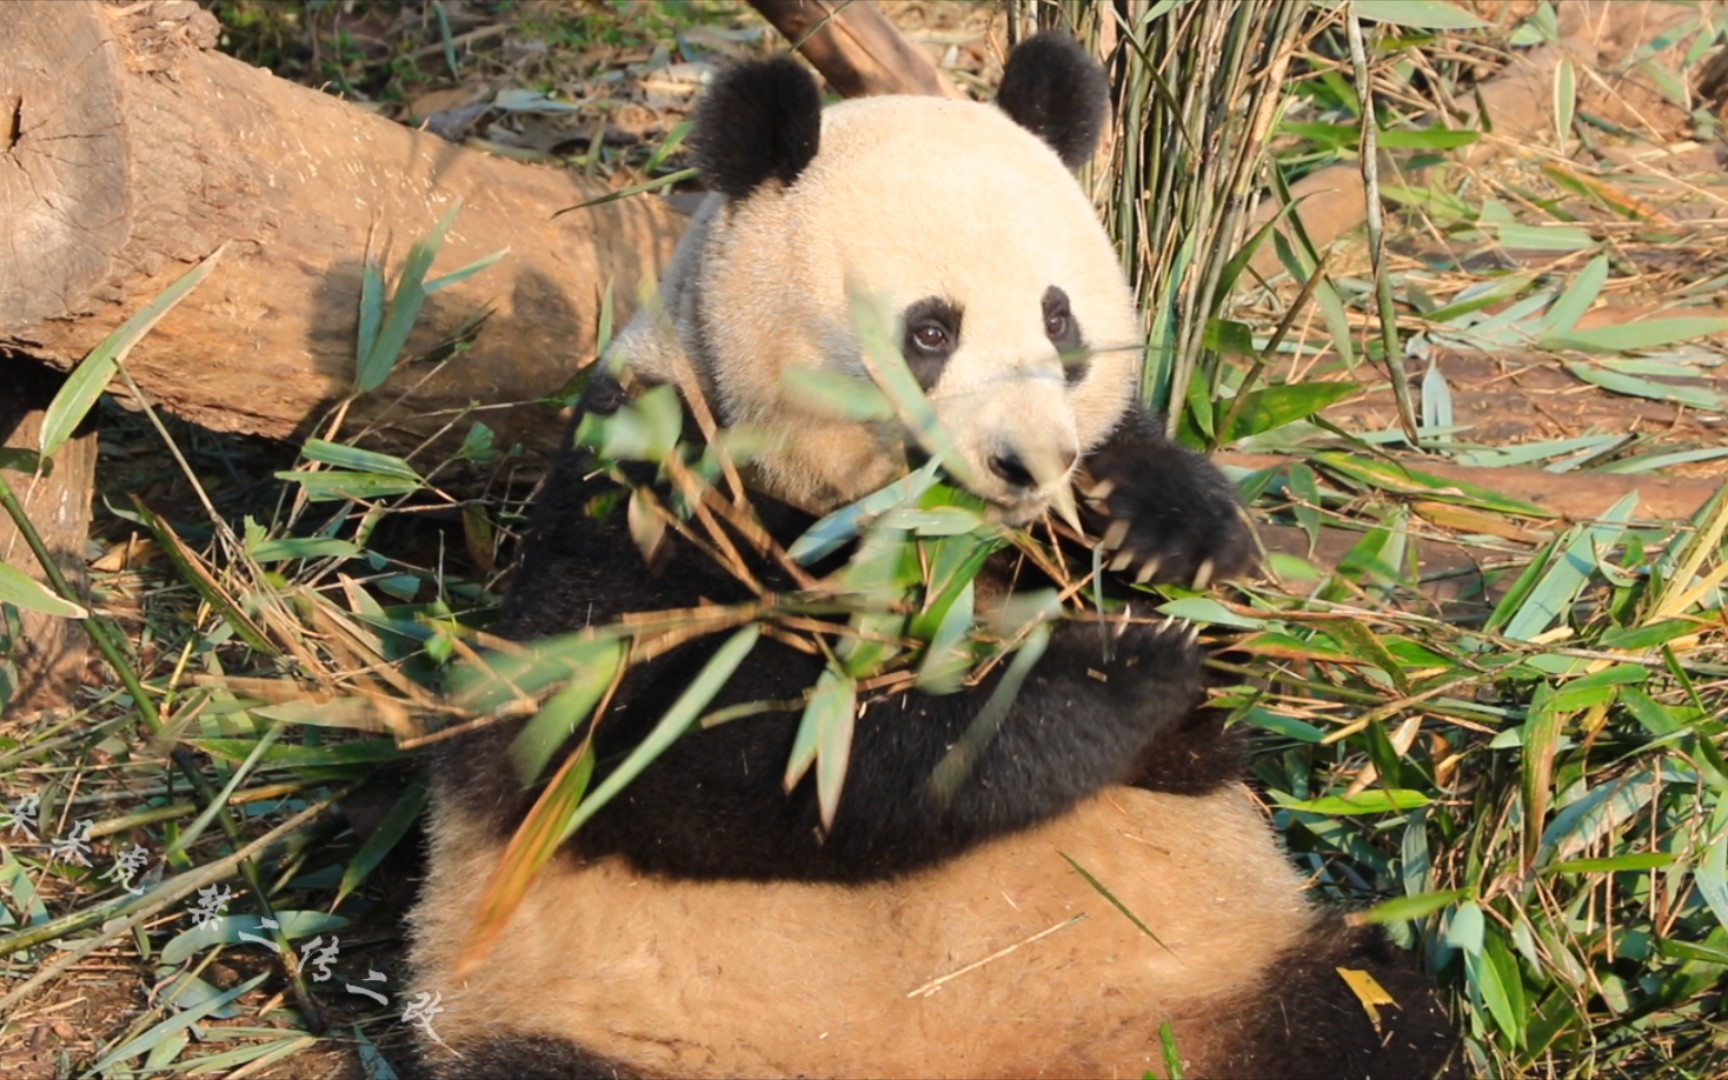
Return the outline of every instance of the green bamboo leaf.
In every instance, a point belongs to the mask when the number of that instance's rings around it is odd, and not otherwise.
[[[263,927],[261,916],[254,914],[222,915],[179,933],[165,945],[159,956],[159,962],[165,965],[178,965],[209,948],[218,945],[256,944],[243,935],[273,940],[274,930]],[[290,940],[340,929],[350,924],[346,917],[310,910],[277,910],[274,916],[284,937]]]
[[[309,1048],[319,1041],[317,1037],[295,1030],[267,1029],[269,1034],[282,1036],[262,1042],[245,1044],[230,1050],[182,1061],[174,1070],[190,1076],[227,1076],[241,1066],[257,1061],[267,1065],[278,1059]],[[221,1030],[222,1034],[237,1037],[242,1033],[233,1026],[225,1026]],[[264,1031],[245,1033],[256,1036],[265,1035]],[[206,1030],[206,1039],[213,1033]],[[375,1080],[368,1074],[368,1080]]]
[[[581,800],[558,835],[558,843],[566,840],[678,738],[686,732],[754,647],[761,635],[761,628],[753,624],[738,631],[722,645],[652,730],[606,778],[585,798]]]
[[[783,779],[784,790],[791,792],[814,763],[821,820],[825,830],[832,827],[850,757],[856,712],[856,683],[850,677],[827,666],[819,677],[802,717]]]
[[[1360,387],[1352,382],[1311,382],[1267,387],[1248,393],[1225,441],[1230,442],[1275,429],[1289,423],[1309,417],[1327,407],[1356,393]]]
[[[578,426],[575,438],[578,445],[592,449],[603,459],[610,461],[629,461],[662,462],[674,449],[682,433],[684,414],[676,389],[670,384],[662,384],[648,389],[609,415],[590,412],[584,415]]]
[[[1538,275],[1531,273],[1509,273],[1485,282],[1479,282],[1460,291],[1450,303],[1427,313],[1425,318],[1433,324],[1449,324],[1485,308],[1520,295],[1536,281]]]
[[[970,651],[964,647],[975,618],[975,588],[973,579],[968,577],[950,589],[932,605],[929,614],[936,624],[919,665],[917,686],[927,693],[944,693],[957,691],[971,666],[973,658]],[[916,619],[910,632],[917,634],[920,628]]]
[[[211,272],[226,249],[224,243],[98,344],[67,378],[44,413],[38,446],[43,457],[52,455],[74,432],[112,379],[119,366],[137,343]]]
[[[368,393],[383,384],[393,370],[429,293],[426,276],[461,207],[461,200],[456,200],[427,235],[414,242],[404,264],[394,293],[368,350],[357,355],[354,394]],[[464,275],[482,268],[478,263],[455,272]],[[450,283],[447,279],[434,287]]]
[[[1483,948],[1486,926],[1485,916],[1478,904],[1473,900],[1465,900],[1454,913],[1448,924],[1445,939],[1448,944],[1470,956],[1479,955]]]
[[[306,460],[335,468],[365,473],[374,473],[419,482],[423,480],[414,467],[400,457],[316,438],[311,438],[303,445],[301,453]]]
[[[937,483],[940,464],[933,460],[918,470],[848,505],[830,513],[811,525],[788,550],[789,557],[803,565],[809,565],[834,552],[857,537],[866,523],[897,506],[914,502]]]
[[[1542,340],[1570,332],[1599,296],[1606,283],[1609,271],[1609,262],[1606,255],[1597,255],[1576,276],[1539,322],[1537,331]]]
[[[603,292],[597,321],[595,353],[595,357],[605,357],[610,349],[614,335],[615,305],[613,283],[609,279]]]
[[[573,649],[561,650],[557,665],[573,672],[570,682],[547,700],[510,743],[509,756],[518,777],[526,787],[537,781],[554,754],[588,717],[610,686],[626,654],[622,640],[580,640]],[[513,680],[520,689],[527,690],[520,680]]]
[[[359,304],[359,313],[355,356],[357,365],[373,352],[384,315],[385,300],[384,295],[385,285],[383,268],[372,249],[372,243],[369,237],[367,254],[363,266]]]
[[[1412,494],[1444,501],[1458,502],[1516,515],[1543,519],[1552,518],[1553,513],[1537,505],[1502,495],[1467,482],[1442,478],[1425,472],[1378,459],[1356,457],[1334,452],[1323,452],[1312,455],[1313,461],[1336,473],[1363,484],[1399,494]]]
[[[554,218],[566,212],[594,207],[636,195],[655,191],[697,178],[700,174],[698,169],[692,167],[625,187],[565,209],[561,209],[554,214]]]
[[[1482,137],[1479,131],[1430,127],[1421,129],[1381,129],[1377,135],[1378,145],[1383,149],[1399,149],[1441,151],[1457,149],[1477,142]]]
[[[268,972],[249,979],[217,997],[194,1008],[186,1010],[156,1025],[137,1037],[127,1042],[98,1061],[84,1076],[102,1075],[117,1065],[141,1054],[146,1054],[163,1041],[189,1028],[209,1014],[235,1000],[259,985],[272,974]]]
[[[493,265],[511,251],[508,246],[447,274],[426,282],[423,291],[429,296],[445,288],[458,283]]]
[[[1564,152],[1571,142],[1571,131],[1576,108],[1576,75],[1574,66],[1569,56],[1563,56],[1556,67],[1554,96],[1556,109],[1555,118],[1557,144]]]
[[[1411,689],[1404,667],[1388,650],[1380,637],[1365,624],[1353,617],[1329,621],[1324,624],[1324,632],[1354,658],[1374,666],[1390,677],[1400,693],[1409,694]]]
[[[1503,247],[1517,250],[1538,251],[1571,252],[1588,250],[1596,245],[1596,241],[1589,231],[1577,226],[1557,224],[1545,225],[1531,225],[1518,222],[1486,223],[1482,226],[1494,234]]]
[[[1697,888],[1721,926],[1728,928],[1728,831],[1724,831],[1724,811],[1728,806],[1728,799],[1719,803],[1713,824],[1716,837],[1707,850],[1705,857],[1695,871]]]
[[[1615,325],[1565,330],[1543,339],[1542,347],[1553,349],[1571,349],[1593,352],[1621,352],[1638,349],[1645,349],[1698,340],[1728,332],[1728,318],[1704,316],[1686,316],[1643,320]]]
[[[89,611],[77,603],[63,599],[45,586],[8,564],[0,561],[0,603],[13,605],[21,610],[61,617],[81,619],[89,617]]]
[[[367,1036],[358,1022],[350,1026],[358,1042],[359,1057],[366,1080],[400,1080],[399,1075]]]
[[[875,384],[867,380],[824,369],[793,366],[783,372],[781,381],[789,399],[813,410],[838,419],[862,423],[872,423],[890,420],[895,416],[893,404]]]
[[[1437,0],[1351,0],[1351,6],[1360,18],[1376,22],[1419,29],[1446,30],[1481,29],[1490,26],[1485,21],[1454,5]],[[1316,6],[1330,10],[1338,8],[1343,0],[1315,0]]]
[[[1192,596],[1171,601],[1157,607],[1158,613],[1172,619],[1185,619],[1206,625],[1220,625],[1249,630],[1260,630],[1267,626],[1266,620],[1232,611],[1217,600],[1204,596]]]
[[[971,773],[974,764],[994,737],[1026,678],[1047,647],[1051,630],[1050,623],[1039,623],[1031,629],[977,715],[939,761],[925,785],[940,805],[946,805],[954,793]]]
[[[1083,880],[1124,916],[1142,933],[1161,947],[1168,948],[1149,926],[1142,920],[1108,888],[1071,856],[1064,852],[1057,852],[1080,876]]]
[[[387,497],[410,494],[423,486],[423,482],[377,473],[365,473],[336,470],[321,472],[297,471],[279,471],[274,474],[277,479],[299,484],[309,501],[316,502],[357,500],[369,501]]]
[[[1461,888],[1390,898],[1353,917],[1353,921],[1371,924],[1379,924],[1418,920],[1469,896],[1469,890]]]
[[[1683,404],[1704,410],[1717,411],[1728,407],[1728,396],[1703,387],[1661,383],[1616,371],[1607,370],[1597,365],[1567,361],[1564,366],[1575,376],[1582,380],[1619,394],[1659,401]]]
[[[248,540],[246,547],[253,560],[260,564],[295,559],[312,559],[332,557],[353,558],[361,554],[363,548],[348,540],[326,537],[284,537],[253,542]]]
[[[345,898],[364,882],[382,861],[397,845],[419,817],[427,801],[428,787],[423,776],[418,776],[408,787],[360,848],[345,869],[332,907],[339,906]]]
[[[1596,569],[1598,559],[1616,543],[1625,531],[1625,525],[1639,501],[1638,493],[1632,491],[1607,510],[1595,525],[1574,527],[1556,559],[1509,620],[1503,635],[1514,640],[1528,641],[1547,630],[1570,605]]]
[[[299,769],[372,764],[396,760],[402,756],[393,739],[374,739],[350,741],[325,746],[275,745],[264,751],[262,758],[270,767]],[[258,740],[231,738],[195,738],[187,741],[211,754],[236,762],[245,760],[255,747]]]
[[[1422,427],[1426,429],[1449,428],[1453,425],[1453,402],[1449,386],[1437,360],[1431,360],[1423,377],[1421,388]]]
[[[1607,873],[1625,871],[1644,871],[1672,866],[1678,859],[1670,852],[1637,852],[1612,857],[1576,859],[1553,863],[1542,870],[1544,874],[1591,873]]]
[[[238,767],[232,770],[222,790],[206,804],[194,821],[183,829],[168,846],[164,856],[167,860],[175,860],[194,844],[217,814],[226,812],[229,800],[242,782],[257,766],[260,760],[276,741],[284,729],[280,724],[268,727],[259,738],[253,741],[252,747]]]
[[[1296,800],[1280,792],[1272,791],[1272,797],[1285,809],[1334,816],[1374,814],[1414,809],[1429,805],[1431,801],[1428,796],[1418,791],[1405,789],[1375,789],[1353,796],[1328,796],[1310,800]]]

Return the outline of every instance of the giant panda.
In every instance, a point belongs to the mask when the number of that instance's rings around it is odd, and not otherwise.
[[[1237,742],[1203,706],[1202,658],[1189,634],[1163,624],[1133,623],[1104,650],[1097,624],[1061,622],[966,780],[943,801],[929,795],[929,775],[996,683],[945,695],[911,691],[861,707],[838,816],[822,830],[809,778],[789,795],[780,786],[799,713],[766,713],[687,733],[578,832],[540,875],[478,970],[459,976],[455,960],[485,883],[531,800],[507,761],[515,726],[502,723],[441,744],[433,757],[429,869],[411,926],[415,988],[440,1004],[422,1060],[432,1076],[1138,1076],[1165,1069],[1166,1033],[1188,1077],[1418,1077],[1445,1068],[1454,1042],[1430,984],[1379,937],[1314,904],[1244,785]],[[779,436],[751,459],[753,506],[764,527],[786,544],[818,516],[890,482],[914,463],[903,429],[833,416],[790,393],[782,376],[799,365],[864,377],[849,299],[864,290],[891,303],[906,361],[952,440],[973,493],[1006,523],[1031,521],[1078,481],[1089,534],[1105,537],[1102,561],[1125,581],[1204,583],[1247,570],[1255,545],[1229,484],[1207,461],[1172,444],[1137,402],[1142,334],[1118,258],[1072,172],[1092,156],[1109,110],[1103,71],[1069,38],[1041,34],[1011,51],[996,104],[889,95],[822,107],[816,83],[790,58],[742,64],[721,74],[698,107],[691,139],[710,194],[662,281],[662,309],[637,316],[611,350],[627,367],[593,374],[577,413],[610,414],[644,386],[671,383],[723,425]],[[499,632],[524,641],[608,623],[627,613],[742,601],[751,595],[709,557],[675,537],[646,566],[622,513],[596,509],[613,486],[569,437],[544,486]],[[601,768],[640,739],[714,651],[705,638],[628,670],[599,728]],[[764,636],[716,703],[796,699],[815,681],[821,662]],[[1339,970],[1366,970],[1397,1002],[1372,1019]],[[981,573],[982,590],[1005,594],[1019,569],[1006,559]],[[791,587],[771,561],[756,568],[770,587]]]

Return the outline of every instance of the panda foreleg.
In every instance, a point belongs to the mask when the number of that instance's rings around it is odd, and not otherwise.
[[[1231,484],[1215,465],[1169,440],[1153,415],[1137,405],[1131,408],[1105,443],[1084,458],[1079,488],[1087,521],[1103,539],[1106,565],[1138,582],[1192,584],[1198,587],[1239,575],[1250,568],[1256,556],[1253,534]]]
[[[831,828],[820,829],[814,778],[807,775],[789,795],[781,785],[799,718],[796,713],[767,713],[692,732],[670,746],[584,829],[586,851],[624,854],[643,870],[682,877],[859,881],[895,876],[951,858],[982,841],[1053,818],[1107,786],[1136,779],[1164,733],[1186,724],[1203,694],[1199,649],[1175,627],[1135,625],[1116,642],[1113,659],[1103,660],[1095,624],[1059,624],[1045,651],[992,731],[974,726],[1001,677],[1001,668],[974,688],[942,696],[915,691],[866,704],[856,719],[839,807]],[[812,684],[821,665],[783,646],[765,641],[734,673],[725,699],[786,696]],[[653,679],[663,690],[638,703],[647,717],[659,715],[661,698],[687,682],[687,664]]]
[[[1187,724],[1204,695],[1199,652],[1183,633],[1170,626],[1134,625],[1116,642],[1112,659],[1103,659],[1095,624],[1070,623],[1059,626],[995,731],[977,730],[979,713],[1001,675],[996,674],[968,692],[940,696],[913,692],[869,707],[857,721],[846,790],[830,841],[840,857],[855,865],[902,869],[948,857],[979,842],[1053,818],[1104,787],[1135,779],[1165,733]]]

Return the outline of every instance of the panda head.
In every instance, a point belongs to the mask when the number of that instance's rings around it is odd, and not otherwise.
[[[854,316],[856,297],[868,297],[894,319],[891,330],[966,468],[956,471],[1008,521],[1019,524],[1041,513],[1066,483],[1078,459],[1105,439],[1133,401],[1139,374],[1139,327],[1117,255],[1071,172],[1091,158],[1108,115],[1106,79],[1099,66],[1068,38],[1042,34],[1013,50],[996,104],[907,96],[864,98],[823,109],[814,80],[787,57],[737,66],[720,75],[698,108],[691,138],[700,169],[717,196],[693,224],[677,299],[678,352],[690,358],[727,424],[747,424],[777,438],[777,448],[756,458],[757,483],[772,494],[821,513],[895,479],[907,467],[905,434],[898,424],[839,420],[790,392],[784,373],[798,365],[868,379]]]

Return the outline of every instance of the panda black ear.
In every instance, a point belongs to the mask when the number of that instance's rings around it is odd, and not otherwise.
[[[1070,169],[1079,169],[1093,156],[1109,114],[1109,85],[1103,69],[1073,38],[1056,31],[1046,31],[1021,42],[1009,55],[996,102],[1012,119],[1051,146]]]
[[[788,185],[795,181],[817,152],[820,129],[821,98],[815,80],[791,58],[782,57],[736,65],[720,73],[696,109],[690,140],[698,168],[709,186],[731,198],[743,199],[771,178]]]

